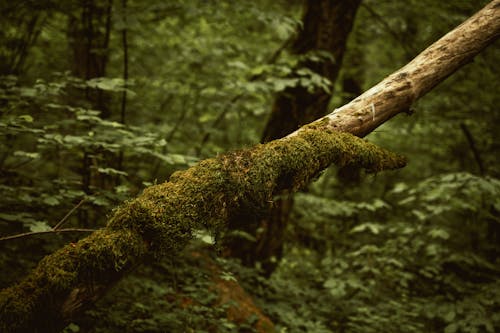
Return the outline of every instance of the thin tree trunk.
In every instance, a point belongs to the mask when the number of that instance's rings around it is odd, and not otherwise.
[[[74,76],[85,81],[106,76],[106,70],[109,56],[108,51],[111,29],[111,20],[112,0],[101,1],[89,0],[78,0],[77,4],[76,13],[68,12],[68,28],[67,33],[70,51],[72,55],[71,70]],[[107,118],[111,115],[110,108],[110,94],[100,89],[88,87],[84,89],[74,89],[69,98],[80,100],[84,106],[101,111],[102,118]],[[96,159],[90,155],[95,155],[93,151],[84,151],[83,154],[80,174],[82,175],[82,189],[86,195],[92,194],[92,187],[106,188],[113,185],[114,181],[107,176],[93,173],[91,167]],[[92,216],[87,209],[81,209],[78,214],[79,225],[87,227],[91,224]],[[104,159],[111,160],[120,158],[112,154],[104,154]]]
[[[127,0],[122,0],[121,5],[122,3],[123,18],[125,26],[123,28],[121,34],[122,39],[123,59],[123,71],[124,89],[122,93],[121,107],[120,114],[120,123],[125,124],[126,116],[127,97],[127,93],[129,73],[129,61],[128,50],[127,25]],[[124,152],[121,148],[118,156],[117,169],[122,171],[123,167]],[[120,183],[120,177],[118,174],[115,179],[115,183],[118,184]]]
[[[73,75],[84,80],[89,80],[106,76],[106,69],[109,57],[108,52],[111,24],[111,12],[112,0],[108,0],[105,4],[98,3],[94,0],[79,0],[79,17],[70,15],[68,23],[68,36],[71,52],[72,50],[72,66],[71,70]],[[100,110],[102,118],[107,118],[110,116],[109,105],[109,96],[104,91],[97,89],[87,88],[85,92],[85,97],[94,109]]]
[[[353,133],[360,136],[365,135],[395,115],[408,109],[410,105],[466,63],[500,36],[500,0],[494,0],[478,13],[423,52],[407,65],[350,103],[317,121],[298,130],[284,138],[249,149],[231,153],[203,161],[188,170],[174,174],[169,182],[147,188],[141,196],[117,208],[106,227],[75,243],[70,244],[43,259],[32,273],[19,283],[0,292],[0,332],[26,332],[55,331],[62,328],[73,317],[104,294],[112,284],[149,256],[174,255],[190,240],[192,230],[203,226],[217,230],[224,229],[229,218],[244,211],[258,211],[266,207],[274,194],[286,189],[296,190],[304,186],[323,169],[332,163],[355,163],[372,171],[400,167],[405,163],[400,158],[341,131]]]

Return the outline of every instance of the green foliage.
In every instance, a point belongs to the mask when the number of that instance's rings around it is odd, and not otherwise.
[[[492,223],[498,226],[499,219],[490,212],[496,205],[500,183],[497,179],[484,178],[465,173],[456,173],[433,177],[411,187],[401,183],[395,185],[387,202],[377,200],[371,203],[341,202],[329,201],[311,194],[296,196],[296,222],[291,227],[291,235],[300,242],[290,248],[279,269],[265,285],[275,289],[270,298],[267,291],[262,294],[263,304],[282,325],[293,331],[310,331],[307,322],[320,322],[329,329],[350,332],[419,332],[426,331],[465,332],[495,332],[500,326],[500,322],[495,309],[500,305],[499,270],[493,259],[498,256],[498,241],[492,233]]]
[[[488,2],[414,0],[402,2],[364,1],[359,10],[339,81],[334,83],[300,66],[304,62],[332,61],[331,56],[320,52],[297,57],[279,49],[300,27],[300,1],[145,1],[127,0],[127,10],[114,1],[108,47],[91,50],[93,54],[109,53],[104,77],[77,78],[72,74],[81,63],[75,63],[68,27],[68,20],[81,18],[82,2],[24,1],[0,3],[0,235],[49,230],[83,199],[83,203],[66,221],[67,226],[101,228],[112,206],[139,193],[143,187],[163,182],[178,170],[195,164],[199,159],[231,150],[230,157],[219,156],[204,166],[217,169],[233,160],[254,165],[237,149],[258,142],[274,94],[292,86],[336,92],[331,106],[338,106],[353,95],[342,84],[352,78],[364,90],[411,59],[414,55]],[[499,246],[500,242],[500,170],[498,166],[499,112],[498,76],[499,48],[492,46],[415,105],[415,116],[394,118],[370,136],[370,141],[406,154],[410,163],[401,171],[364,177],[353,183],[337,180],[336,169],[328,169],[319,180],[295,197],[295,206],[287,232],[285,254],[274,275],[265,279],[256,267],[247,268],[231,261],[219,263],[224,269],[220,279],[237,280],[254,295],[259,307],[273,320],[279,332],[500,332]],[[227,319],[226,306],[218,306],[208,272],[188,254],[144,266],[117,286],[99,305],[67,327],[65,332],[251,332],[252,322],[237,325]],[[325,143],[326,137],[312,137],[294,144],[297,155],[279,163],[277,151],[268,150],[258,167],[267,172],[263,178],[234,171],[230,182],[223,176],[214,183],[245,205],[243,214],[259,215],[273,192],[264,186],[277,165],[303,170],[307,177],[291,180],[296,187],[307,187],[312,160],[305,160],[304,150],[314,141]],[[45,255],[82,236],[78,234],[44,236],[0,243],[0,259],[2,288],[11,284]],[[207,211],[189,220],[198,226],[224,223],[221,201],[197,202],[212,189],[191,192],[185,202],[220,210],[217,219]],[[49,265],[36,271],[52,282],[59,273],[73,279],[69,268]],[[124,82],[122,31],[128,32],[129,79]],[[254,179],[260,193],[238,191],[238,180]],[[173,179],[183,179],[197,187],[204,174],[176,173]],[[95,31],[106,31],[106,21],[95,11]],[[126,92],[126,124],[120,123],[122,93]],[[105,258],[121,269],[127,260],[118,255]],[[201,231],[194,235],[211,244],[214,238]],[[20,309],[28,306],[29,296],[17,297]],[[180,216],[184,208],[180,205],[167,210]],[[246,233],[235,231],[233,237],[253,237]],[[95,0],[96,10],[108,3]],[[153,188],[150,192],[152,199],[161,197]],[[44,287],[62,289],[66,286],[48,284]],[[151,232],[155,241],[164,234]],[[370,162],[370,149],[362,160]],[[72,266],[65,256],[60,263]],[[96,96],[103,96],[103,103],[96,103]],[[462,129],[470,131],[472,143]],[[71,244],[62,250],[74,251]],[[78,45],[86,45],[86,35]]]
[[[228,305],[219,304],[217,294],[213,291],[214,286],[212,278],[213,273],[205,266],[200,264],[190,249],[175,258],[169,258],[153,264],[144,265],[136,272],[122,281],[119,287],[99,302],[96,308],[86,312],[85,316],[67,327],[65,332],[72,332],[76,328],[81,331],[90,332],[221,332],[227,333],[246,332],[254,332],[251,321],[237,325],[227,319],[226,309]],[[218,261],[224,268],[228,265],[223,261]],[[223,270],[223,278],[227,272]]]
[[[78,200],[85,199],[89,204],[83,209],[96,212],[95,225],[101,224],[104,216],[98,217],[99,206],[105,210],[135,193],[141,186],[141,179],[129,176],[137,173],[137,168],[144,168],[146,163],[158,161],[170,166],[183,165],[193,162],[192,158],[177,154],[164,153],[163,149],[167,145],[166,141],[158,136],[139,127],[125,125],[102,118],[99,111],[69,103],[68,96],[72,90],[94,84],[60,74],[53,82],[38,81],[34,86],[28,87],[18,85],[14,77],[5,77],[2,82],[2,100],[4,104],[0,125],[2,145],[6,148],[2,151],[2,173],[7,177],[3,179],[0,189],[0,195],[5,199],[0,203],[3,213],[0,217],[5,221],[20,222],[32,231],[40,230],[55,222],[49,213],[51,209],[69,210]],[[139,161],[128,165],[125,172],[111,157],[126,152],[129,159]],[[106,84],[109,91],[120,92],[123,88],[113,85],[114,80],[101,79],[99,84]],[[16,228],[13,224],[10,228]]]

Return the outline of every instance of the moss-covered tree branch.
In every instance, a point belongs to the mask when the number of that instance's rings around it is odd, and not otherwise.
[[[124,274],[147,258],[165,255],[173,255],[191,239],[193,230],[205,227],[217,232],[222,231],[229,217],[246,212],[257,214],[273,200],[273,195],[283,189],[297,190],[306,184],[331,163],[357,165],[373,172],[402,167],[405,162],[403,158],[367,143],[349,134],[336,132],[340,130],[362,136],[408,106],[495,40],[500,35],[500,0],[496,0],[444,38],[445,43],[439,41],[401,71],[390,77],[338,111],[311,126],[306,127],[286,138],[203,161],[188,170],[175,173],[169,182],[147,188],[139,197],[124,204],[113,212],[107,227],[74,244],[70,244],[43,259],[36,268],[21,282],[0,292],[0,332],[42,332],[59,330],[77,313],[97,299]]]
[[[273,199],[273,195],[283,189],[296,190],[307,184],[322,170],[331,164],[357,164],[371,172],[399,168],[405,165],[405,159],[349,134],[331,131],[316,127],[304,130],[299,135],[208,159],[187,170],[174,173],[169,182],[149,187],[139,197],[125,203],[114,211],[106,228],[96,232],[75,244],[70,244],[43,259],[35,270],[24,280],[0,293],[0,328],[1,332],[54,331],[59,329],[78,312],[93,302],[112,284],[128,271],[147,257],[174,255],[191,239],[193,230],[207,228],[216,233],[223,230],[229,217],[244,211],[257,214],[265,209]]]

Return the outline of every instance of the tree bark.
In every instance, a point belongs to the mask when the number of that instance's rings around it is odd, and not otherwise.
[[[348,37],[352,28],[357,10],[362,0],[306,0],[304,4],[304,14],[302,20],[302,28],[291,46],[291,53],[304,56],[312,52],[325,52],[331,55],[333,59],[325,59],[321,61],[304,60],[298,64],[298,68],[306,68],[328,79],[332,85],[332,91],[327,91],[320,87],[308,87],[302,86],[290,87],[281,92],[276,96],[271,113],[262,135],[261,142],[265,143],[286,136],[301,126],[319,118],[327,113],[327,107],[332,95],[333,85],[336,80],[342,64]],[[290,213],[293,206],[293,196],[287,192],[283,192],[273,203],[267,214],[256,223],[251,221],[252,216],[239,216],[237,221],[229,221],[229,229],[239,228],[254,240],[250,240],[240,237],[235,233],[227,239],[228,256],[237,257],[247,266],[252,266],[259,261],[265,273],[270,274],[274,269],[282,255],[284,237],[284,231],[288,223]],[[242,223],[242,218],[247,220]]]
[[[19,283],[0,292],[0,332],[27,332],[54,331],[61,328],[84,308],[97,300],[109,287],[146,258],[164,255],[174,255],[190,241],[192,229],[204,226],[216,230],[224,229],[228,218],[246,212],[264,211],[275,194],[285,189],[296,190],[304,186],[322,170],[332,163],[344,164],[353,163],[373,171],[404,166],[404,160],[341,131],[353,133],[360,136],[365,135],[395,115],[409,108],[412,103],[471,59],[500,36],[500,0],[495,0],[460,26],[427,49],[410,63],[347,105],[284,138],[248,149],[205,160],[186,171],[175,173],[169,182],[149,187],[139,197],[124,204],[113,213],[106,228],[98,231],[74,244],[70,244],[43,259],[32,273]]]

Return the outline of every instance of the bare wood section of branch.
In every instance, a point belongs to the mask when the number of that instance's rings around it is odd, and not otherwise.
[[[474,15],[426,49],[405,66],[389,76],[354,100],[315,122],[315,123],[328,121],[327,127],[334,130],[348,132],[358,136],[363,137],[394,116],[402,112],[408,112],[412,104],[464,65],[472,61],[475,56],[500,37],[500,0],[494,0]]]

